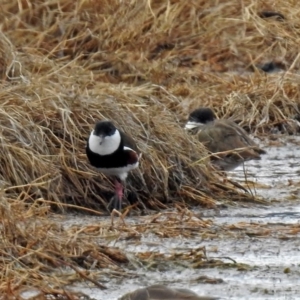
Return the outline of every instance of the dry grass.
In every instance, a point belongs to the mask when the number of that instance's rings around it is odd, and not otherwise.
[[[200,106],[213,106],[219,116],[232,116],[254,132],[263,133],[271,127],[287,123],[288,119],[299,115],[299,51],[300,9],[297,1],[243,1],[128,1],[68,0],[38,1],[12,0],[1,3],[0,75],[1,81],[0,99],[1,143],[1,232],[2,280],[0,291],[18,292],[25,284],[35,286],[57,266],[57,262],[92,250],[105,259],[106,254],[94,244],[77,236],[71,236],[48,219],[49,204],[60,208],[81,206],[101,213],[112,192],[112,184],[88,165],[85,153],[85,141],[97,119],[114,119],[115,123],[133,136],[143,154],[140,170],[132,172],[127,186],[139,199],[149,207],[157,209],[166,207],[166,203],[193,204],[215,207],[215,199],[226,201],[251,200],[252,196],[238,191],[228,182],[221,182],[204,160],[200,166],[192,163],[207,154],[200,144],[189,139],[182,127],[190,110]],[[256,67],[270,61],[278,62],[287,72],[268,74]],[[284,17],[261,18],[261,11],[279,11]],[[63,286],[74,279],[57,280],[57,286]],[[44,290],[54,281],[47,276]],[[104,266],[112,268],[113,261]]]
[[[143,218],[140,222],[124,224],[119,220],[112,225],[109,221],[102,220],[86,225],[62,225],[60,218],[54,216],[49,212],[50,208],[46,205],[27,205],[17,200],[1,202],[0,211],[0,217],[2,221],[3,234],[1,238],[1,276],[0,291],[1,295],[9,295],[8,299],[23,299],[20,295],[22,291],[37,287],[43,296],[49,294],[55,295],[60,299],[78,299],[66,297],[65,286],[77,282],[92,284],[101,289],[106,289],[111,279],[126,278],[138,276],[138,267],[143,265],[145,269],[152,270],[159,266],[170,270],[180,264],[194,268],[219,266],[228,264],[228,260],[212,259],[207,257],[205,248],[190,250],[173,249],[169,254],[162,254],[155,252],[125,253],[117,248],[103,246],[109,242],[118,240],[125,241],[132,245],[141,243],[141,239],[146,235],[151,234],[161,238],[178,237],[201,239],[210,239],[216,235],[216,228],[212,221],[208,220],[203,221],[188,210],[178,209],[178,211],[161,213]],[[40,297],[35,299],[49,299]],[[66,298],[60,298],[63,294]],[[226,234],[226,230],[221,233]]]
[[[104,208],[111,191],[110,183],[90,168],[84,153],[86,139],[96,120],[105,118],[112,119],[135,138],[143,155],[141,170],[134,173],[130,181],[130,189],[145,203],[154,208],[163,207],[163,203],[170,200],[193,200],[206,203],[198,190],[209,191],[214,177],[207,168],[191,165],[195,159],[206,155],[204,149],[198,144],[192,142],[182,129],[185,102],[189,101],[191,107],[199,97],[191,99],[189,94],[184,100],[176,91],[176,87],[185,88],[187,82],[194,91],[201,91],[199,84],[200,77],[208,83],[216,80],[207,76],[216,76],[205,68],[199,68],[205,53],[200,53],[199,35],[203,28],[190,23],[196,18],[194,8],[175,2],[169,12],[156,3],[150,10],[148,2],[129,3],[125,8],[124,4],[102,2],[98,7],[95,2],[84,1],[76,4],[72,2],[23,2],[5,4],[2,44],[4,79],[0,95],[3,103],[0,113],[2,132],[1,154],[2,160],[1,180],[6,193],[28,200],[40,198],[60,203],[70,203],[96,209]],[[166,37],[168,27],[172,31],[178,30],[175,36],[171,32],[169,37],[177,41],[178,45],[162,55],[154,55],[154,50]],[[171,62],[193,54],[198,61],[196,68],[191,69]],[[179,39],[180,27],[182,35],[190,28],[197,39],[185,37],[182,43]],[[197,79],[192,74],[184,75],[188,71],[198,72]],[[182,25],[179,21],[185,16],[190,16]],[[232,105],[237,97],[229,95]]]

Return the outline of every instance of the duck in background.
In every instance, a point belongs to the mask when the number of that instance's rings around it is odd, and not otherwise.
[[[253,160],[261,160],[261,154],[265,154],[267,152],[262,149],[250,138],[245,130],[231,120],[223,120],[217,119],[211,108],[198,108],[190,113],[188,120],[185,126],[185,129],[196,135],[199,141],[205,145],[205,146],[211,153],[216,155],[212,156],[212,163],[221,170],[228,171],[235,169],[246,161]]]
[[[166,286],[162,285],[154,285],[147,287],[138,289],[135,291],[122,296],[119,300],[215,300],[220,298],[205,296],[200,296],[193,292],[187,289],[170,288]]]

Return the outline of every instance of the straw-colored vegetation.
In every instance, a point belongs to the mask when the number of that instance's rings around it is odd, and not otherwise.
[[[25,285],[39,287],[43,292],[59,293],[66,284],[79,280],[86,280],[86,273],[79,270],[83,257],[92,257],[98,264],[83,264],[87,268],[106,267],[123,276],[119,263],[128,263],[127,258],[117,250],[102,247],[89,237],[63,229],[48,217],[50,206],[55,209],[78,208],[106,214],[105,206],[112,193],[112,186],[109,180],[94,171],[87,162],[85,151],[86,140],[97,119],[113,119],[118,126],[133,136],[143,154],[140,169],[133,172],[128,179],[128,190],[138,197],[138,208],[164,208],[175,203],[179,206],[199,204],[208,207],[215,207],[215,200],[253,200],[251,195],[238,190],[227,181],[223,182],[207,164],[207,153],[199,143],[192,141],[182,128],[190,110],[202,106],[212,106],[220,117],[233,117],[246,127],[261,134],[274,127],[293,130],[291,118],[299,117],[299,50],[300,10],[298,1],[227,1],[185,1],[69,0],[37,1],[13,0],[1,2],[0,76],[1,166],[0,176],[1,190],[0,216],[1,220],[0,293],[17,297]],[[272,60],[287,72],[268,74],[256,67]],[[59,276],[57,269],[70,266],[76,272],[71,276]],[[264,11],[279,11],[283,16],[265,17]],[[99,231],[103,235],[110,231],[100,226]],[[110,275],[99,272],[100,279]]]

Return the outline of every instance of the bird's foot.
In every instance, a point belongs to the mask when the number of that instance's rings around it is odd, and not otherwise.
[[[115,193],[111,198],[108,204],[107,203],[107,208],[109,212],[110,212],[115,209],[118,210],[119,208],[119,202],[120,202]]]
[[[113,209],[111,213],[111,225],[113,228],[114,224],[114,217],[115,215],[119,216],[124,226],[126,226],[125,220],[124,219],[128,213],[129,211],[130,210],[126,210],[124,211],[126,212],[122,213],[119,211],[115,209]]]

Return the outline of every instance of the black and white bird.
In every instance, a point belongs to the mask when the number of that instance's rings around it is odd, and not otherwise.
[[[199,141],[204,144],[211,153],[219,153],[212,158],[212,162],[222,170],[225,171],[229,171],[234,169],[248,160],[257,160],[261,159],[260,155],[266,153],[266,151],[262,149],[250,138],[245,130],[231,120],[216,119],[214,112],[209,108],[199,108],[190,113],[188,121],[185,126],[185,129],[196,135]]]
[[[131,137],[115,127],[115,125],[110,121],[101,121],[96,123],[94,130],[91,133],[88,139],[86,149],[86,153],[90,163],[94,167],[104,174],[110,176],[114,176],[115,187],[114,208],[120,210],[122,206],[122,202],[124,189],[125,181],[129,172],[139,166],[140,155],[135,142]]]

